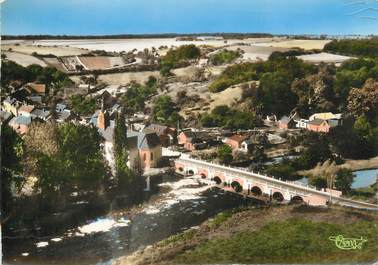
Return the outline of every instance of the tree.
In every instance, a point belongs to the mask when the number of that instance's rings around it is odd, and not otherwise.
[[[202,126],[207,127],[222,127],[230,129],[250,129],[260,125],[261,121],[254,112],[248,111],[241,111],[237,109],[230,108],[225,105],[221,105],[214,108],[211,113],[205,113],[201,118],[201,122]]]
[[[323,177],[319,176],[314,176],[316,177],[311,177],[310,180],[310,185],[312,185],[316,187],[318,189],[328,188],[327,187],[327,179]]]
[[[113,149],[115,161],[115,177],[117,181],[118,192],[121,194],[125,194],[129,195],[130,202],[136,202],[140,201],[143,197],[143,193],[144,181],[142,174],[143,173],[139,168],[139,158],[137,158],[137,161],[132,161],[136,166],[136,168],[132,169],[128,167],[129,151],[128,153],[129,148],[127,138],[127,129],[125,121],[125,116],[123,111],[116,116],[115,126],[113,136]]]
[[[341,191],[345,194],[347,194],[351,191],[351,187],[354,180],[355,176],[351,170],[344,168],[342,168],[336,173],[335,184],[336,189]]]
[[[222,50],[211,55],[209,59],[210,63],[214,65],[220,65],[230,63],[237,59],[241,55],[239,51],[227,50]]]
[[[217,154],[219,159],[221,163],[227,164],[231,163],[233,159],[232,152],[232,148],[230,146],[226,145],[219,146]]]
[[[64,198],[68,197],[71,191],[75,186],[82,191],[97,191],[101,186],[105,171],[102,154],[100,148],[100,137],[96,129],[81,125],[70,123],[59,124],[59,126],[53,123],[34,123],[25,135],[26,161],[28,170],[26,174],[38,177],[35,185],[35,189],[41,191],[42,198],[50,198],[58,196],[59,200],[54,201],[57,203],[64,203]]]
[[[272,73],[267,73],[263,75],[260,81],[260,87],[258,95],[258,98],[261,102],[263,106],[263,112],[266,114],[274,113],[279,117],[284,115],[288,113],[295,107],[297,102],[297,98],[295,94],[291,91],[290,87],[291,83],[290,78],[286,73],[282,72],[274,72]]]
[[[16,189],[21,187],[25,179],[21,178],[20,174],[22,174],[22,162],[21,164],[23,153],[23,141],[9,126],[2,124],[1,129],[1,217],[2,225],[10,216],[13,208],[14,198],[14,192],[18,191]]]
[[[167,76],[171,74],[170,70],[174,68],[181,62],[189,60],[198,58],[200,56],[201,52],[199,48],[192,44],[190,45],[183,45],[175,49],[170,49],[164,57],[162,57],[160,64],[160,72],[162,76]]]
[[[171,97],[167,96],[159,96],[154,103],[153,110],[153,119],[160,122],[171,125],[175,125],[180,118],[179,114],[176,110],[175,105],[172,101]]]
[[[261,145],[256,145],[252,152],[253,160],[253,162],[260,164],[264,163],[267,159],[267,157],[265,153],[264,147]]]
[[[73,95],[72,97],[71,95],[70,101],[72,108],[74,111],[76,113],[80,115],[88,115],[94,113],[96,109],[96,100],[93,98],[86,99],[84,96],[80,95]]]
[[[373,79],[368,79],[362,89],[354,88],[350,90],[347,102],[348,102],[348,110],[356,117],[363,115],[367,117],[372,120],[378,118],[378,91],[377,86],[378,88],[378,82]]]

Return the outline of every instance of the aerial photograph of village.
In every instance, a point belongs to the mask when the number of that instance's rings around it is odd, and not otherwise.
[[[1,10],[1,265],[117,265],[234,264],[378,264],[378,0],[108,0],[2,0]]]

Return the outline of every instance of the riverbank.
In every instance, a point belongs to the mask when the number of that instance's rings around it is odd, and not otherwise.
[[[96,216],[92,219],[88,220],[61,232],[37,237],[8,237],[3,243],[5,264],[12,265],[48,265],[52,264],[59,265],[94,265],[111,264],[112,260],[131,253],[193,227],[197,226],[208,219],[223,211],[249,205],[258,205],[255,200],[246,198],[220,190],[211,183],[198,176],[183,178],[179,176],[170,174],[163,177],[162,182],[158,185],[158,190],[142,203],[131,207],[123,207],[114,203],[108,213]]]
[[[331,163],[328,161],[324,162],[323,164],[319,164],[315,167],[309,170],[304,170],[298,171],[298,174],[302,176],[316,176],[321,175],[322,172],[335,172],[339,169],[341,168],[345,168],[349,169],[353,171],[364,170],[373,169],[377,169],[378,167],[378,156],[369,159],[361,160],[357,160],[347,159],[343,164],[337,165],[335,163]]]
[[[378,231],[378,213],[352,210],[339,207],[326,208],[303,206],[292,206],[268,207],[258,208],[254,207],[244,208],[237,211],[228,211],[206,221],[196,228],[191,229],[145,248],[134,253],[130,256],[123,257],[116,260],[112,265],[167,264],[222,263],[265,263],[284,262],[294,263],[307,262],[317,263],[322,262],[332,262],[337,263],[349,261],[353,261],[357,263],[378,260],[378,239],[376,235]],[[344,251],[337,248],[334,242],[330,241],[328,237],[339,234],[350,237],[365,237],[368,241],[359,251]]]

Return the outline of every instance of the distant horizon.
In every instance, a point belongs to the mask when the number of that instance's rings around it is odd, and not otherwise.
[[[378,1],[370,0],[363,1],[341,0],[199,0],[178,1],[174,0],[114,0],[110,1],[90,0],[5,0],[1,5],[1,35],[51,35],[58,36],[63,35],[78,36],[133,35],[161,34],[172,33],[180,34],[207,33],[211,34],[218,33],[266,32],[274,35],[330,35],[334,36],[357,35],[378,35]]]

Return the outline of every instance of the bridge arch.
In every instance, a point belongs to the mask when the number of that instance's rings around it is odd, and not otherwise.
[[[294,196],[291,198],[291,202],[294,203],[303,203],[304,201],[303,197],[302,197],[298,195],[295,196]]]
[[[282,193],[280,192],[274,192],[272,196],[273,200],[280,202],[282,202],[284,199],[284,197]]]
[[[260,187],[256,186],[252,186],[250,190],[253,195],[262,195],[262,191]]]
[[[237,181],[233,181],[231,184],[231,186],[234,190],[234,191],[238,192],[238,193],[242,191],[243,189],[242,185]]]
[[[213,178],[213,182],[214,180],[216,184],[219,185],[222,183],[222,179],[220,177],[216,176]]]

